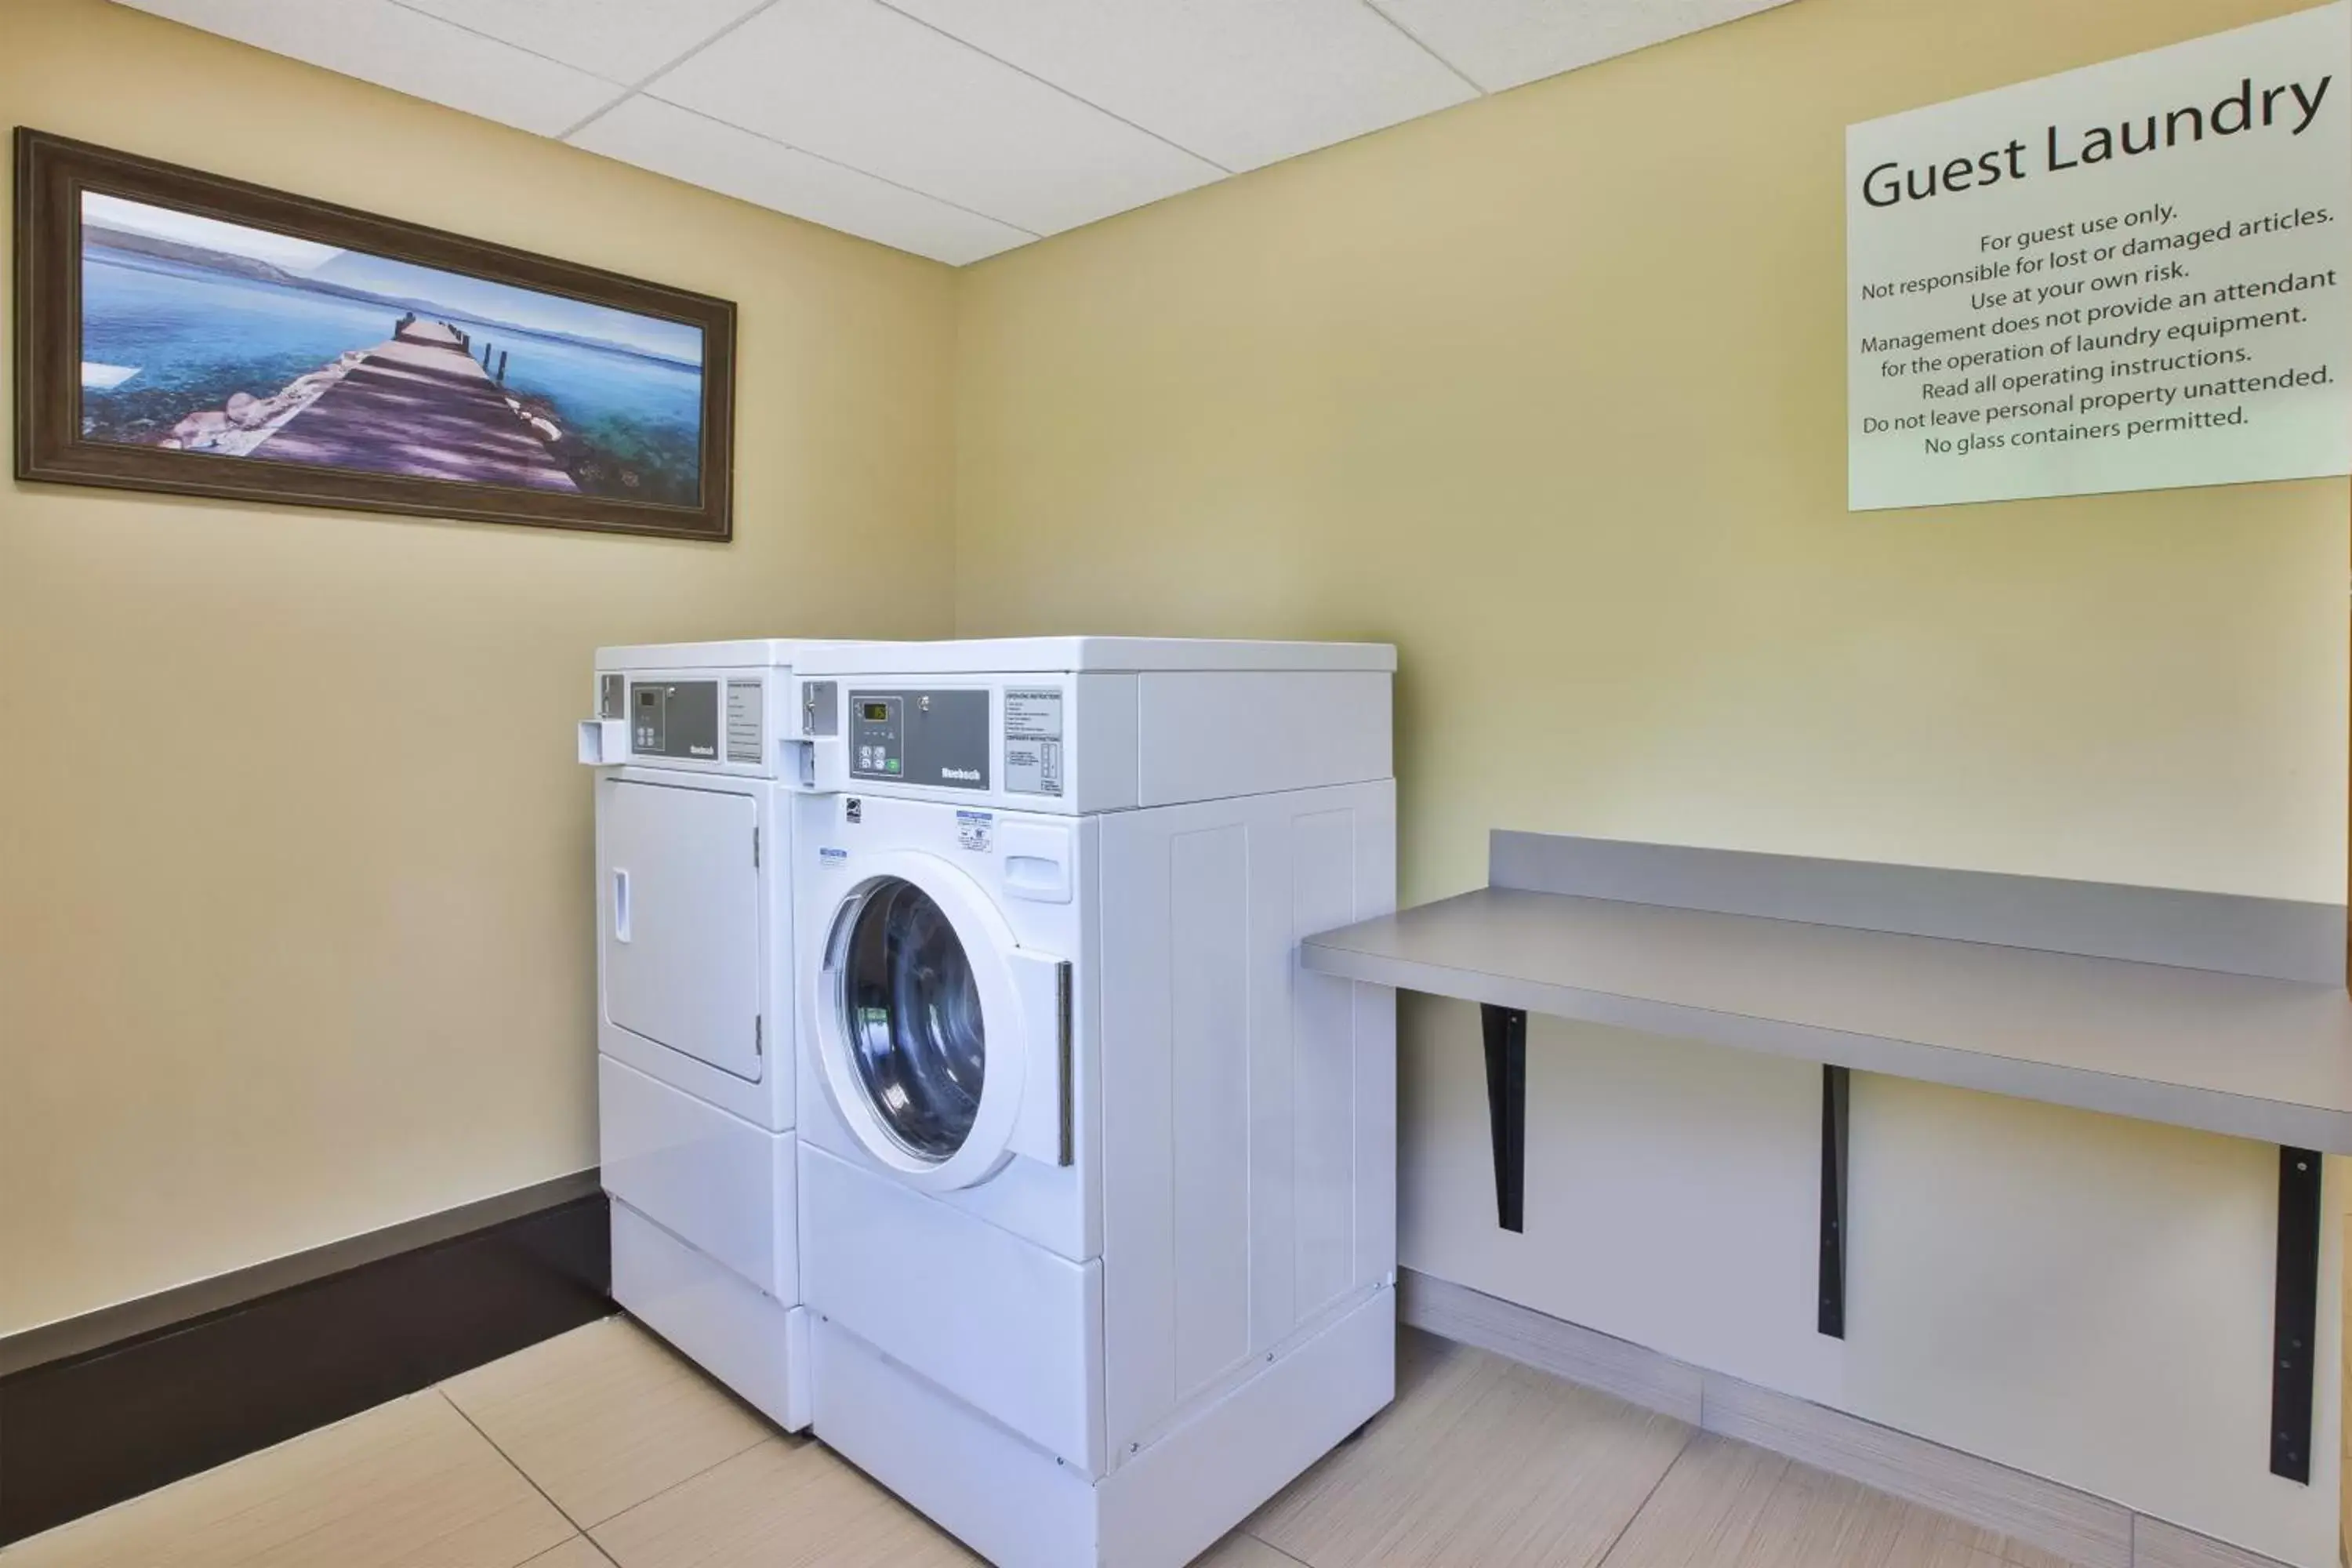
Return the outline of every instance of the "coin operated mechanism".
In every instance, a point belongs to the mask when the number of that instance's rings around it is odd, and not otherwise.
[[[578,762],[586,766],[615,766],[628,761],[628,727],[625,710],[627,679],[620,672],[600,672],[598,679],[597,717],[578,722]]]

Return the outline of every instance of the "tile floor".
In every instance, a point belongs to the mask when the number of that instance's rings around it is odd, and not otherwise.
[[[614,1318],[0,1552],[0,1568],[919,1568],[975,1560],[816,1442],[780,1434],[625,1318]],[[1400,1353],[1400,1399],[1360,1438],[1323,1461],[1202,1561],[1217,1568],[1349,1568],[1359,1564],[1518,1568],[2065,1568],[2047,1554],[1483,1352],[1408,1332]]]

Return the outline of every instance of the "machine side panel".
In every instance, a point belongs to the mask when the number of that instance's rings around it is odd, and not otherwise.
[[[1102,819],[1104,1273],[1107,1427],[1116,1459],[1293,1346],[1303,1331],[1385,1278],[1393,1258],[1394,1016],[1348,983],[1299,974],[1294,958],[1298,937],[1392,900],[1393,784],[1384,782],[1125,813]]]
[[[1350,1283],[1392,1280],[1396,1268],[1397,1163],[1397,1021],[1393,988],[1349,982],[1357,1067],[1357,1104],[1354,1143],[1355,1253]],[[1396,805],[1393,780],[1366,788],[1364,807],[1356,815],[1353,832],[1355,922],[1393,913],[1397,905]],[[1295,933],[1299,940],[1328,928],[1302,921]]]
[[[1302,971],[1293,973],[1287,992],[1289,1051],[1286,1078],[1307,1089],[1289,1100],[1296,1214],[1292,1289],[1286,1292],[1293,1321],[1337,1300],[1354,1284],[1358,1141],[1377,1135],[1359,1126],[1366,1067],[1359,1052],[1351,983]],[[1300,815],[1292,821],[1291,877],[1284,906],[1285,928],[1292,939],[1328,929],[1331,918],[1351,924],[1357,901],[1356,853],[1360,810],[1340,806]]]
[[[1176,811],[1118,813],[1099,819],[1100,984],[1098,987],[1104,1287],[1106,1430],[1115,1460],[1176,1401],[1172,1102],[1173,983],[1169,836]]]
[[[1253,1133],[1255,1005],[1263,998],[1265,976],[1252,960],[1260,911],[1253,908],[1250,874],[1261,846],[1247,821],[1227,821],[1171,834],[1166,843],[1170,925],[1167,956],[1171,1015],[1169,1068],[1170,1205],[1174,1385],[1179,1398],[1246,1360],[1251,1348],[1249,1249],[1256,1175]]]
[[[1149,673],[1139,677],[1139,802],[1144,807],[1378,780],[1392,775],[1391,677],[1383,672],[1213,672]]]
[[[1130,674],[1084,674],[1074,677],[1076,732],[1083,744],[1071,754],[1076,806],[1088,813],[1129,809],[1139,805],[1138,677]]]

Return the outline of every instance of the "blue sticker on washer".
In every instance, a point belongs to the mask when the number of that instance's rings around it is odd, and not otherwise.
[[[959,810],[957,814],[959,843],[964,850],[985,853],[992,849],[993,816],[988,811]]]
[[[828,869],[839,868],[845,864],[847,858],[847,853],[845,849],[828,847],[818,849],[822,867]]]

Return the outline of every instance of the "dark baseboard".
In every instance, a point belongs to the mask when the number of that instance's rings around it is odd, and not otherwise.
[[[433,1384],[610,1313],[609,1220],[602,1192],[576,1193],[467,1230],[379,1255],[207,1312],[0,1375],[0,1544],[29,1535]],[[394,1228],[406,1237],[432,1232],[430,1221]],[[50,1343],[68,1343],[73,1335],[49,1330]]]

